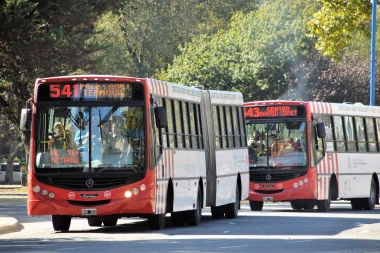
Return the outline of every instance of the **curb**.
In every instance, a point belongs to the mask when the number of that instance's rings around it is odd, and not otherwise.
[[[2,234],[14,232],[18,230],[20,226],[19,222],[14,218],[8,216],[2,215],[0,215],[0,235]]]

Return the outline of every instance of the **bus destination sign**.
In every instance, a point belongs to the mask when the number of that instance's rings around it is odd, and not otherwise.
[[[244,109],[245,113],[245,117],[250,118],[272,117],[295,117],[302,116],[299,113],[298,106],[280,105],[276,106],[265,106],[245,107]]]
[[[141,84],[123,83],[52,83],[48,84],[43,84],[39,86],[38,93],[38,101],[76,101],[113,100],[141,100],[142,98],[141,94],[143,91]]]

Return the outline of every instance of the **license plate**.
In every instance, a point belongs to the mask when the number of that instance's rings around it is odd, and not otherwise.
[[[82,216],[90,216],[97,215],[97,210],[95,209],[82,209]]]
[[[271,196],[266,196],[268,197],[263,197],[263,201],[266,202],[273,202],[273,197]]]

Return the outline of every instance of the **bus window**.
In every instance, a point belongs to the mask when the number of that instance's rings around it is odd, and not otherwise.
[[[341,116],[333,116],[334,128],[334,133],[337,150],[338,151],[346,151],[345,140],[344,135],[344,131],[343,127],[342,118]]]
[[[361,151],[367,151],[366,139],[364,126],[364,122],[362,117],[355,117],[356,131],[357,140],[358,146],[358,150]]]
[[[174,100],[174,115],[173,113],[174,118],[175,126],[178,148],[184,148],[184,138],[183,131],[182,126],[183,128],[181,113],[181,106],[179,101],[178,100]]]
[[[367,134],[368,139],[368,143],[369,151],[372,152],[378,152],[377,147],[375,135],[374,123],[374,119],[372,118],[367,118],[365,119]]]
[[[215,139],[216,149],[220,149],[222,146],[222,138],[220,129],[219,118],[219,114],[217,108],[217,106],[214,106],[212,107],[213,113],[214,129],[215,131]]]
[[[346,133],[347,143],[347,147],[348,151],[356,151],[356,144],[355,140],[354,129],[353,118],[350,116],[344,116],[344,120]]]

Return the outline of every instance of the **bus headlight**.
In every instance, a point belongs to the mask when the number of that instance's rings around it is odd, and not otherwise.
[[[48,193],[49,192],[45,189],[44,188],[41,192],[42,197],[43,196],[46,196]]]
[[[55,197],[55,194],[52,192],[51,191],[48,195],[48,197],[52,199],[53,198]]]
[[[127,191],[126,190],[125,195],[126,198],[130,198],[132,196],[132,192],[131,191]]]
[[[294,188],[298,188],[298,183],[294,183],[293,186]]]
[[[36,185],[33,187],[33,192],[35,193],[39,193],[41,189],[40,190],[40,186]]]
[[[145,184],[141,184],[140,186],[140,190],[143,191],[147,190],[146,189],[146,185]]]
[[[135,187],[132,191],[133,196],[134,195],[137,195],[139,192],[140,191],[136,188]]]

